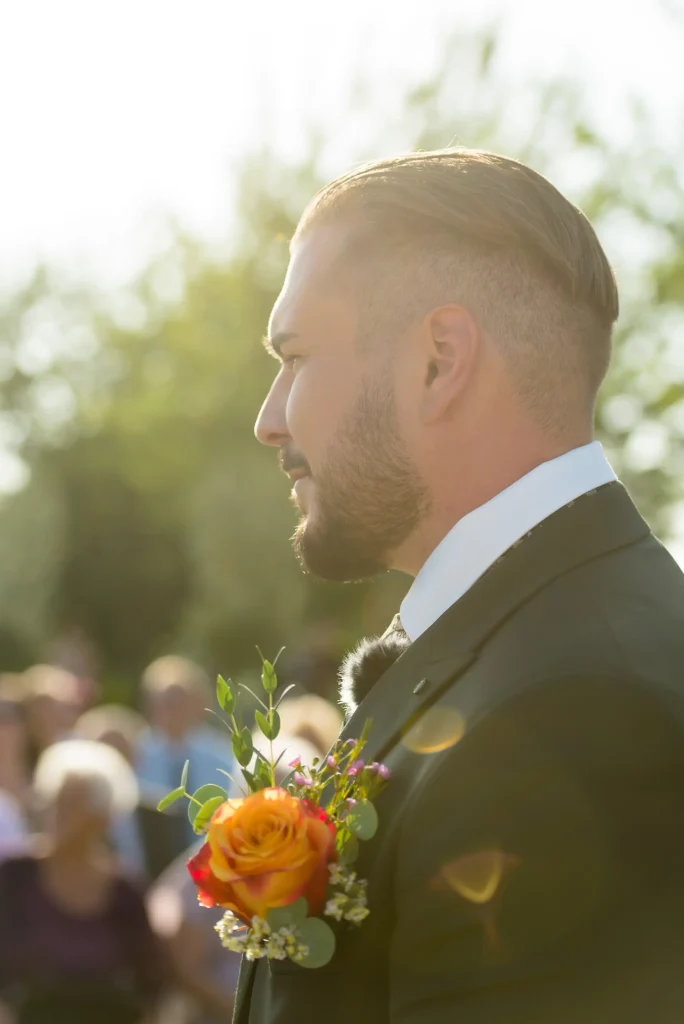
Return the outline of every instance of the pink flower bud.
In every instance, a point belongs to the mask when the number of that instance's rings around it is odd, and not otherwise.
[[[301,767],[301,757],[297,756],[294,760],[289,763],[288,767],[296,769],[297,768]]]
[[[329,768],[334,769],[335,769],[337,765],[336,762],[335,758],[332,756],[328,756],[326,760],[326,762]]]
[[[364,766],[364,762],[362,759],[358,759],[352,763],[347,770],[347,775],[351,777],[355,777],[363,770]]]
[[[295,772],[293,778],[296,785],[307,787],[311,786],[313,784],[311,779],[306,778],[301,772]]]

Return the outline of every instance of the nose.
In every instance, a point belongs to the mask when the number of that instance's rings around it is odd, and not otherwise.
[[[283,374],[278,374],[262,406],[257,418],[255,426],[255,436],[262,444],[275,447],[282,447],[291,440],[286,421],[286,409],[288,390],[287,382],[283,378]]]

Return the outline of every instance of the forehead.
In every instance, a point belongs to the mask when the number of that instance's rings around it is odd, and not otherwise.
[[[328,319],[332,316],[351,327],[355,324],[358,305],[352,284],[352,275],[343,258],[347,234],[344,229],[336,226],[321,226],[310,229],[294,246],[283,286],[270,318],[269,331],[271,338],[281,332],[304,331],[308,322],[313,322],[320,318]]]

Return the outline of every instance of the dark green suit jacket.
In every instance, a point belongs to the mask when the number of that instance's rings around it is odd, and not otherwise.
[[[584,497],[550,517],[494,567],[384,674],[344,728],[343,736],[358,736],[366,717],[374,721],[365,757],[387,762],[394,775],[377,802],[381,827],[356,864],[360,876],[368,878],[371,915],[361,928],[340,933],[336,957],[324,968],[309,971],[288,961],[243,964],[234,1019],[240,1024],[664,1024],[684,1022],[684,576],[644,523],[621,484],[612,484]]]

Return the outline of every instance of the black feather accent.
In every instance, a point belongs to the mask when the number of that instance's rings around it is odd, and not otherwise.
[[[398,658],[410,643],[409,638],[403,632],[393,632],[382,638],[377,637],[365,639],[345,659],[339,672],[339,694],[340,702],[349,718],[375,684]]]

